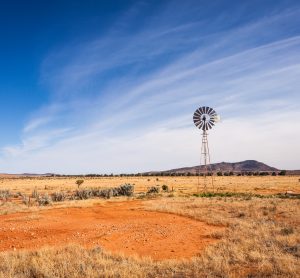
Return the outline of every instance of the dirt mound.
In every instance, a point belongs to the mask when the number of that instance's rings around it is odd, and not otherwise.
[[[104,205],[84,208],[74,208],[52,209],[31,213],[20,213],[0,216],[0,251],[26,249],[37,249],[45,245],[58,246],[73,243],[78,243],[84,246],[89,247],[98,245],[113,252],[121,252],[127,255],[149,256],[157,260],[188,258],[194,256],[215,240],[209,236],[213,232],[223,228],[213,226],[188,218],[166,213],[152,212],[144,210],[141,202],[133,201],[129,202],[108,202]]]

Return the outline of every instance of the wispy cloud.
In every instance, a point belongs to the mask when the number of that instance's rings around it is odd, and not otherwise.
[[[222,14],[218,16],[207,25],[208,19],[199,20],[193,13],[191,17],[183,11],[184,16],[172,15],[173,9],[166,5],[164,10],[152,17],[140,28],[131,32],[116,32],[120,26],[112,26],[109,33],[94,40],[67,47],[46,57],[41,70],[41,84],[51,92],[51,102],[35,113],[25,127],[21,144],[17,146],[6,146],[2,151],[7,171],[19,169],[25,171],[82,173],[91,172],[105,172],[140,171],[190,165],[198,163],[199,134],[192,124],[191,116],[198,105],[214,106],[225,120],[210,133],[214,161],[224,160],[259,159],[281,168],[300,168],[300,163],[294,159],[300,155],[300,149],[296,140],[300,135],[300,129],[296,122],[299,117],[300,61],[300,24],[300,9],[278,11],[264,17],[254,18],[234,27],[225,21]],[[122,16],[122,29],[128,29],[130,24],[145,6],[141,5]],[[285,139],[289,145],[281,144]],[[285,153],[287,157],[282,157],[281,153]],[[204,28],[210,26],[209,31]]]

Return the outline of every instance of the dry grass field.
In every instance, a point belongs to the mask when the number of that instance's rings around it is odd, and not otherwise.
[[[208,196],[194,193],[201,193],[197,177],[125,177],[85,178],[80,189],[114,187],[126,183],[135,184],[135,195],[131,197],[114,197],[109,200],[96,198],[85,200],[71,200],[56,202],[46,206],[25,205],[17,198],[9,198],[0,202],[0,277],[167,277],[300,277],[300,200],[296,198],[281,198],[275,194],[290,191],[300,193],[299,176],[233,177],[214,177],[215,192],[229,192],[242,194]],[[9,190],[14,194],[20,193],[31,195],[34,190],[43,194],[61,191],[70,192],[76,191],[76,178],[19,178],[3,177],[0,182],[0,190]],[[157,185],[167,185],[170,192],[161,192],[157,194],[140,194]]]
[[[220,176],[222,177],[214,176],[213,181],[215,191],[220,192],[248,192],[262,194],[274,194],[282,192],[291,191],[300,192],[300,185],[299,176]],[[161,185],[167,184],[170,189],[174,188],[177,192],[186,193],[195,193],[202,190],[203,177],[199,177],[199,183],[200,187],[198,189],[198,177],[190,177],[109,177],[85,178],[81,188],[106,187],[114,187],[125,183],[129,183],[135,185],[135,192],[145,192],[150,186]],[[64,190],[77,190],[76,182],[79,178],[50,177],[10,178],[0,176],[0,190],[8,189],[14,192],[21,192],[29,195],[35,189],[42,192],[52,192]],[[208,190],[212,190],[211,182],[211,178],[207,177]]]

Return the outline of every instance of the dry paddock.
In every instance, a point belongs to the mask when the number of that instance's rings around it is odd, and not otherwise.
[[[290,199],[246,197],[221,197],[203,198],[191,196],[197,188],[197,177],[151,178],[134,178],[106,178],[86,179],[82,188],[97,187],[114,187],[126,182],[135,184],[137,192],[145,191],[149,186],[166,184],[175,191],[171,194],[167,193],[142,199],[119,197],[108,200],[96,199],[79,201],[69,201],[44,207],[27,207],[21,204],[8,201],[0,203],[0,277],[163,277],[300,277],[300,199]],[[299,177],[220,177],[215,185],[219,184],[219,190],[245,192],[265,194],[273,194],[290,190],[296,192],[299,188]],[[35,188],[42,193],[64,190],[76,190],[75,179],[52,178],[16,179],[1,179],[1,189],[7,188],[15,192],[22,191],[29,195]]]

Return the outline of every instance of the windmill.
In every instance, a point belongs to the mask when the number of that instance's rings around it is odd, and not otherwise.
[[[199,108],[194,112],[193,119],[194,123],[196,127],[203,131],[202,136],[202,140],[200,160],[200,164],[198,170],[198,189],[199,187],[199,179],[201,166],[203,166],[204,178],[204,191],[208,190],[207,189],[207,177],[209,173],[209,169],[211,172],[210,157],[208,142],[208,135],[207,131],[212,128],[215,124],[215,123],[220,121],[220,117],[215,111],[215,110],[209,107],[204,106]],[[213,179],[213,175],[212,177],[212,181],[211,182],[214,190]]]

